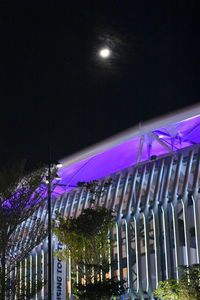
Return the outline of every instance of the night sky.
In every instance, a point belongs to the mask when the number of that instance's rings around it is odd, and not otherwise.
[[[56,160],[64,157],[138,123],[197,102],[200,98],[199,77],[200,62],[199,19],[198,1],[188,1],[112,0],[102,1],[96,0],[52,1],[18,1],[0,0],[0,7],[0,113],[0,164],[7,161],[25,158],[34,162],[47,160],[49,140]],[[110,47],[112,54],[108,60],[102,60],[97,53],[102,46]]]

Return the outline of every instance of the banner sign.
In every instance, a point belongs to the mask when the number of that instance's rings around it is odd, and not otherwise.
[[[66,300],[66,280],[67,282],[66,273],[66,261],[63,261],[58,258],[59,257],[54,256],[54,270],[53,295],[53,300]],[[55,248],[53,248],[57,251],[59,251],[63,250],[63,246],[61,242],[58,241],[57,237],[55,237]]]

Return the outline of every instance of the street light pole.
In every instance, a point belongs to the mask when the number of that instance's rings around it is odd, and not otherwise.
[[[52,300],[52,294],[51,296],[52,290],[52,280],[51,276],[52,270],[52,249],[51,240],[52,242],[51,233],[51,167],[49,163],[48,170],[48,300]]]
[[[47,178],[48,182],[48,300],[52,300],[52,245],[51,226],[51,176],[51,157],[50,148],[49,150],[49,155],[48,174]]]
[[[51,203],[52,183],[53,176],[56,180],[60,180],[61,179],[59,175],[58,177],[58,174],[54,174],[54,171],[62,167],[62,164],[57,162],[53,164],[52,165],[51,156],[51,150],[49,146],[49,160],[48,167],[47,180],[47,184],[48,196],[47,194],[48,200],[48,300],[52,300],[52,229],[51,222],[52,218]],[[53,175],[52,172],[52,168],[54,168],[53,171]]]

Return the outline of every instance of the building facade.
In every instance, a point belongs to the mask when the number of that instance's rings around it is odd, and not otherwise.
[[[126,281],[127,287],[127,299],[153,299],[153,292],[159,281],[172,277],[179,278],[179,266],[200,263],[200,144],[200,107],[196,106],[169,116],[130,130],[107,141],[69,158],[63,160],[63,167],[59,173],[62,178],[61,185],[54,190],[52,201],[52,214],[58,211],[64,216],[77,217],[83,209],[90,206],[88,191],[77,187],[77,182],[98,179],[100,185],[111,178],[111,184],[97,201],[96,205],[114,209],[116,216],[116,224],[112,233],[115,239],[112,256],[116,262],[110,274]],[[54,277],[52,278],[54,289],[54,299],[72,299],[72,291],[70,265],[70,261],[62,262],[53,257]],[[47,242],[36,247],[29,258],[24,262],[25,267],[23,271],[30,275],[29,285],[38,280],[47,280]],[[34,299],[44,299],[48,289],[46,284]],[[54,236],[52,241],[54,250],[62,247]],[[45,221],[47,214],[45,209],[36,213]]]

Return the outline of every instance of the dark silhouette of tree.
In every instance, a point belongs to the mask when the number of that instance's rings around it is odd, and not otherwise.
[[[23,282],[22,282],[21,291],[18,286],[21,279],[18,272],[14,271],[24,259],[30,254],[31,250],[44,240],[46,233],[46,229],[45,224],[39,215],[40,207],[42,208],[44,204],[44,199],[46,195],[46,186],[43,184],[46,177],[46,168],[41,166],[31,172],[26,169],[26,161],[22,161],[20,162],[0,169],[0,299],[5,300],[6,294],[12,300],[18,292],[18,299],[22,299],[20,293],[24,293]],[[27,289],[27,297],[23,296],[23,299],[28,299],[28,293],[31,294]],[[38,282],[38,289],[40,284]]]

